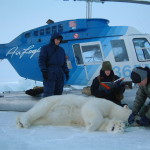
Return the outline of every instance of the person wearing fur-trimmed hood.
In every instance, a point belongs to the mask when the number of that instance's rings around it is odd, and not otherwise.
[[[134,102],[132,110],[132,114],[129,116],[128,123],[131,124],[135,122],[142,126],[149,126],[150,124],[150,103],[147,105],[145,105],[146,99],[149,98],[150,100],[150,69],[147,67],[144,68],[140,67],[136,67],[132,70],[131,74],[131,78],[133,83],[135,83],[139,85],[138,91],[136,92],[136,96]],[[136,115],[139,115],[140,117],[140,119],[138,120],[136,120]]]
[[[39,56],[39,66],[43,76],[44,94],[43,96],[45,97],[53,95],[61,95],[63,91],[64,81],[66,75],[66,80],[70,79],[69,78],[69,72],[66,61],[66,56],[65,52],[63,48],[58,45],[62,42],[63,38],[61,34],[56,32],[51,36],[50,43],[42,47]]]
[[[95,96],[96,97],[100,98],[104,98],[113,102],[117,104],[122,106],[121,101],[123,98],[123,94],[125,90],[125,88],[123,84],[122,85],[120,80],[114,84],[113,88],[105,89],[101,89],[100,86],[101,88],[101,83],[110,82],[110,83],[116,81],[114,80],[118,80],[119,78],[116,74],[115,76],[113,69],[112,71],[112,66],[110,62],[111,61],[104,61],[102,65],[102,67],[100,71],[100,75],[94,78],[94,79],[91,86],[91,94]]]

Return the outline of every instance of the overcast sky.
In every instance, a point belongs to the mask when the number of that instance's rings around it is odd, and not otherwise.
[[[56,22],[64,20],[80,18],[86,18],[86,3],[84,2],[65,1],[61,0],[0,0],[0,19],[1,17],[0,24],[0,44],[8,43],[20,34],[25,31],[38,27],[45,25],[47,20],[50,19],[54,20]],[[110,20],[110,25],[115,26],[132,26],[144,33],[150,33],[150,21],[149,17],[150,11],[150,5],[145,5],[126,3],[108,2],[103,4],[99,3],[93,3],[93,9],[92,18],[104,18]],[[18,80],[18,76],[8,63],[5,61],[0,62],[0,83],[2,78],[5,77],[7,81],[9,74],[9,81],[13,81]],[[13,76],[12,80],[11,76]]]

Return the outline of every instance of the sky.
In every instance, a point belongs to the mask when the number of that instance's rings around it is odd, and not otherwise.
[[[1,17],[0,26],[0,44],[8,43],[20,34],[31,29],[45,25],[47,20],[51,19],[55,22],[71,19],[84,18],[86,17],[86,2],[75,2],[72,0],[68,1],[58,0],[6,0],[0,0],[0,19]],[[103,4],[101,3],[93,3],[92,12],[92,18],[104,18],[110,20],[109,25],[114,26],[132,26],[136,28],[143,33],[150,33],[150,21],[149,17],[150,11],[150,5],[146,5],[126,3],[108,2]],[[14,70],[8,62],[3,60],[0,64],[0,82],[9,81],[17,81],[21,79]]]

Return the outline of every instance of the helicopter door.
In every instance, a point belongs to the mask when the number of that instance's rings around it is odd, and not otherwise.
[[[76,64],[84,67],[85,72],[86,76],[86,79],[89,80],[88,71],[88,66],[102,63],[103,59],[102,51],[101,50],[101,45],[99,41],[95,42],[90,42],[82,43],[74,44],[73,47],[76,60]]]

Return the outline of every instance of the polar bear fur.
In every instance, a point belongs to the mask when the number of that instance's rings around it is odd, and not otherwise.
[[[127,106],[123,107],[120,106],[110,101],[104,99],[92,97],[87,97],[80,95],[75,95],[70,94],[66,95],[60,95],[47,97],[42,99],[36,104],[28,111],[24,113],[17,117],[16,123],[18,127],[25,128],[27,128],[33,125],[72,125],[85,126],[88,131],[97,131],[118,132],[123,132],[125,127],[124,122],[126,122],[128,118],[131,113],[131,111]]]

